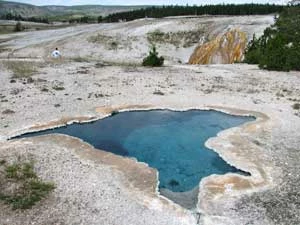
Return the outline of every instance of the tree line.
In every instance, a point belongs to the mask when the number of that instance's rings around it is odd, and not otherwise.
[[[288,7],[280,13],[279,17],[275,17],[275,24],[265,29],[264,33],[261,37],[257,38],[254,35],[248,46],[245,53],[245,62],[251,64],[259,64],[259,67],[264,69],[273,70],[289,71],[290,70],[300,70],[300,6],[296,6],[292,7]]]
[[[0,16],[0,19],[7,20],[26,21],[41,23],[45,23],[49,24],[53,19],[45,17],[24,17],[17,14],[7,13],[4,15]],[[75,23],[96,23],[97,21],[97,17],[88,16],[84,16],[73,18],[70,17],[69,19],[65,19],[64,22]]]
[[[149,17],[154,18],[159,18],[171,16],[202,15],[261,15],[281,12],[283,10],[284,6],[277,5],[273,4],[241,4],[237,5],[233,4],[221,4],[217,5],[189,6],[190,5],[182,6],[175,5],[167,6],[156,6],[143,8],[130,11],[115,13],[109,15],[105,17],[101,16],[97,18],[86,16],[79,17],[66,19],[69,23],[93,23],[97,21],[100,22],[110,22],[129,21],[137,19]],[[0,19],[8,20],[27,21],[42,23],[49,23],[49,19],[46,17],[24,17],[20,15],[10,13],[0,16]]]
[[[48,18],[42,17],[23,17],[23,16],[10,13],[7,13],[5,14],[1,16],[0,15],[0,19],[7,20],[25,21],[35,22],[40,23],[45,23],[49,24],[49,22]]]
[[[283,10],[284,6],[272,4],[242,4],[238,5],[232,4],[218,4],[220,5],[187,6],[177,6],[179,5],[171,6],[162,6],[143,8],[135,10],[124,12],[114,13],[109,15],[105,17],[99,16],[98,18],[98,22],[108,22],[129,21],[137,19],[149,17],[154,18],[160,18],[170,16],[175,16],[198,15],[261,15],[281,12]]]
[[[70,23],[96,23],[97,19],[97,18],[90,16],[81,16],[83,17],[72,18],[67,21]]]

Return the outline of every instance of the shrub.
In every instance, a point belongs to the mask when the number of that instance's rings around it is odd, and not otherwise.
[[[19,20],[15,26],[15,31],[18,32],[25,30],[24,29],[20,21]]]
[[[158,52],[156,50],[156,46],[155,48],[154,44],[149,52],[149,54],[145,59],[144,57],[142,65],[144,66],[148,66],[157,67],[162,66],[164,62],[164,58],[161,56],[162,57],[158,57]]]

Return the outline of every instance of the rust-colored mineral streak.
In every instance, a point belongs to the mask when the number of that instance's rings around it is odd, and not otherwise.
[[[215,39],[197,47],[194,51],[189,60],[189,64],[230,64],[243,59],[243,54],[246,47],[247,41],[247,37],[246,33],[241,31],[237,29],[233,29],[225,33],[224,35],[216,37]]]

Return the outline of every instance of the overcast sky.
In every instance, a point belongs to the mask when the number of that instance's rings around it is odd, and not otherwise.
[[[208,0],[9,0],[12,1],[26,3],[36,5],[84,5],[88,4],[103,5],[169,5],[173,4],[184,5],[188,4],[190,5],[197,4],[195,5],[207,4],[230,3],[237,3],[235,4],[244,3],[252,3],[250,2],[258,3],[273,3],[282,2],[282,0],[270,0],[272,1],[264,0],[212,0],[214,1]]]

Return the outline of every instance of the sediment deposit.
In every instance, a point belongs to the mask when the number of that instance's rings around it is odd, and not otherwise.
[[[244,52],[247,44],[247,37],[246,33],[239,30],[234,29],[229,31],[224,34],[221,34],[213,40],[198,46],[194,51],[189,60],[189,64],[231,64],[235,62],[241,62],[244,56]]]

